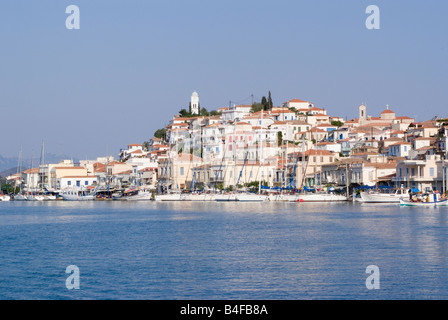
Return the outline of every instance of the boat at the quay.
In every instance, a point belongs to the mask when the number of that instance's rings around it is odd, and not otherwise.
[[[347,196],[333,193],[311,193],[307,194],[298,194],[297,199],[297,201],[302,202],[339,202],[346,201],[348,200]]]
[[[8,195],[0,195],[0,201],[2,201],[6,202],[11,200],[11,197]]]
[[[405,189],[401,188],[396,190],[397,191],[390,193],[392,192],[386,193],[388,192],[362,192],[360,193],[361,201],[362,201],[366,203],[400,203],[400,199],[404,197],[409,197],[409,189]]]
[[[68,201],[88,201],[95,200],[95,193],[88,190],[83,189],[71,188],[67,188],[61,192],[61,196],[63,200]]]
[[[400,205],[403,206],[423,207],[445,206],[448,206],[448,200],[430,201],[413,201],[404,199],[400,199]]]
[[[409,198],[400,198],[400,205],[402,206],[423,207],[446,206],[448,205],[448,199],[446,198],[442,198],[439,192],[431,192],[429,193],[425,193],[414,195],[413,197],[412,193]]]

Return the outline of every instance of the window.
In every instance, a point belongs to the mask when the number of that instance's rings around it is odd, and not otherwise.
[[[407,146],[404,146],[404,152],[407,152]]]
[[[85,184],[86,187],[88,185],[88,181],[86,179]]]
[[[402,170],[400,167],[399,172],[399,177],[403,176],[402,175]]]
[[[435,173],[435,172],[434,168],[430,168],[430,176],[433,177],[434,177]]]
[[[411,175],[414,176],[415,176],[415,168],[412,168],[411,171]]]
[[[184,175],[184,167],[180,167],[180,175]]]
[[[67,184],[68,185],[70,186],[71,185],[71,181],[68,181]]]
[[[81,182],[78,180],[76,182],[76,186],[79,187],[80,187]]]

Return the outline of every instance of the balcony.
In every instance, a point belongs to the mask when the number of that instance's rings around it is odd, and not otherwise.
[[[395,177],[390,181],[397,182],[416,182],[425,183],[423,182],[431,183],[435,181],[435,177],[421,177],[413,176],[411,177]]]

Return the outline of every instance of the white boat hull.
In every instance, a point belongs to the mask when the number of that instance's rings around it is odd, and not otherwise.
[[[10,201],[10,196],[6,195],[2,195],[4,196],[0,196],[0,201],[4,201],[5,202]]]
[[[185,196],[185,200],[188,201],[215,201],[215,195],[213,194],[186,194]]]
[[[25,201],[27,200],[25,196],[21,194],[18,194],[14,196],[14,201]]]
[[[269,200],[268,196],[264,195],[252,194],[237,194],[236,197],[237,201],[244,202],[260,202],[269,201]]]
[[[185,196],[180,194],[163,194],[159,195],[155,195],[155,201],[185,201]]]
[[[238,201],[236,194],[218,194],[216,195],[215,196],[215,201],[225,202],[229,202]]]
[[[400,203],[400,199],[404,196],[403,194],[399,194],[391,193],[393,194],[381,193],[372,193],[362,192],[360,193],[362,201],[362,202],[369,203]]]
[[[123,198],[126,200],[129,201],[137,201],[148,200],[152,200],[152,194],[148,192],[141,192],[143,193],[139,193],[139,194]]]
[[[425,202],[414,202],[409,200],[401,199],[400,200],[400,205],[403,206],[414,206],[427,207],[444,206],[448,206],[448,200],[442,200],[434,202],[435,201]]]
[[[86,201],[95,200],[96,196],[96,189],[92,192],[84,189],[72,188],[74,189],[69,188],[64,190],[60,193],[60,195],[64,201]]]
[[[347,201],[347,197],[342,195],[330,194],[322,194],[316,193],[318,194],[299,194],[297,197],[297,201],[302,202],[334,202]]]
[[[27,195],[26,198],[27,201],[43,201],[45,199],[44,196],[40,195]]]
[[[297,194],[291,195],[293,194],[276,194],[274,195],[272,194],[268,196],[268,197],[270,201],[279,202],[297,202],[298,200],[298,196]]]
[[[62,194],[62,199],[66,201],[85,201],[94,200],[95,198],[95,196],[93,195],[85,195],[81,196],[73,195],[68,195]]]

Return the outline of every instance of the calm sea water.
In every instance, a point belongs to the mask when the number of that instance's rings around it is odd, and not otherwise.
[[[0,202],[0,299],[216,299],[220,300],[237,299],[295,300],[301,299],[448,299],[448,208],[412,208],[393,205],[353,204],[256,203],[120,202],[60,202]],[[66,268],[75,264],[80,270],[80,290],[68,290],[66,286]],[[366,287],[368,265],[377,265],[380,272],[380,289],[370,291]]]

